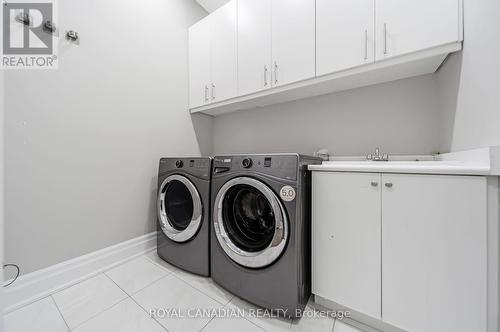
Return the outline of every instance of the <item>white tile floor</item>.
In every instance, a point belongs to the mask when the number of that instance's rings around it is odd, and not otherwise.
[[[337,320],[325,317],[313,318],[305,317],[299,320],[271,318],[257,318],[253,315],[249,315],[249,310],[256,307],[236,297],[214,284],[210,279],[197,276],[181,271],[159,259],[154,251],[124,263],[119,266],[15,311],[5,316],[5,332],[57,332],[62,331],[95,332],[154,332],[159,331],[182,332],[198,331],[211,332],[236,331],[240,332],[267,331],[356,332],[360,331]],[[179,314],[186,313],[188,309],[198,308],[209,309],[233,309],[237,312],[243,313],[242,317],[200,317],[196,318],[162,317],[151,318],[149,310],[155,308],[175,308]],[[307,310],[315,310],[308,306]]]

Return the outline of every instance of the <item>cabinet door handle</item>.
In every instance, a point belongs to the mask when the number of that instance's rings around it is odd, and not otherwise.
[[[365,29],[365,58],[364,56],[365,61],[368,60],[368,31],[369,30]]]
[[[389,182],[387,183],[385,183],[385,187],[388,188],[392,188],[393,187],[393,183]]]
[[[388,24],[384,23],[384,55],[387,55],[388,54],[387,39],[387,25]]]
[[[215,98],[215,90],[216,86],[213,82],[212,84],[212,88],[211,95],[212,100],[215,100],[216,96]]]
[[[267,77],[268,73],[268,70],[267,65],[264,65],[264,87],[267,87],[268,85]]]
[[[208,85],[205,85],[205,102],[208,102],[208,92],[209,90]]]
[[[276,86],[278,83],[278,65],[276,61],[274,63],[274,82]]]
[[[377,187],[378,186],[378,182],[377,181],[373,181],[370,183],[372,187]]]

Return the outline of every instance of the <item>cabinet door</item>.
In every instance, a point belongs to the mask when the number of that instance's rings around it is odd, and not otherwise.
[[[430,48],[458,41],[462,39],[460,31],[461,20],[460,15],[461,0],[380,0],[376,2],[376,27],[377,41],[376,58],[379,60],[399,55]]]
[[[237,0],[232,0],[227,4],[213,12],[210,16],[211,24],[211,91],[210,98],[212,102],[217,102],[237,96]]]
[[[189,92],[190,108],[200,107],[209,101],[210,69],[210,17],[206,17],[191,27],[189,29]]]
[[[239,95],[245,95],[272,87],[271,86],[271,0],[238,0],[238,91]]]
[[[310,78],[315,76],[315,0],[272,0],[272,42],[273,74],[273,85],[278,86]]]
[[[317,68],[317,75],[322,75],[374,62],[374,58],[375,46],[374,42],[375,36],[374,28],[375,12],[375,0],[317,0],[316,5],[316,34],[317,42],[316,46]]]
[[[319,172],[314,172],[312,188],[312,285],[313,293],[320,296],[375,318],[381,318],[381,262],[380,175],[377,174]]]
[[[383,320],[400,328],[414,332],[431,332],[486,331],[486,319],[487,287],[486,281],[487,257],[486,245],[487,225],[487,186],[485,177],[422,175],[383,175],[382,206],[382,286]]]

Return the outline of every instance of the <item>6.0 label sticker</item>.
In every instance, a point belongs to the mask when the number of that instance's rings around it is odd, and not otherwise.
[[[289,202],[294,200],[296,196],[296,193],[294,188],[290,186],[285,186],[281,188],[280,192],[280,196],[283,201]]]

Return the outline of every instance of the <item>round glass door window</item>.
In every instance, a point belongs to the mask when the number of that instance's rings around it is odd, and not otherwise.
[[[271,204],[262,192],[252,186],[241,184],[230,188],[226,194],[223,203],[223,221],[228,235],[233,242],[240,248],[249,252],[256,252],[266,249],[271,242],[274,236],[276,220]]]
[[[197,190],[193,183],[183,176],[179,175],[171,175],[164,180],[161,185],[158,196],[158,215],[162,231],[170,239],[177,242],[184,242],[190,240],[197,232],[201,224],[202,210],[202,204]]]
[[[288,233],[288,224],[285,211],[279,199],[269,187],[256,179],[245,177],[229,180],[219,191],[215,201],[214,220],[214,228],[219,243],[228,256],[236,262],[247,267],[257,268],[264,267],[274,262],[282,253],[286,244]]]

